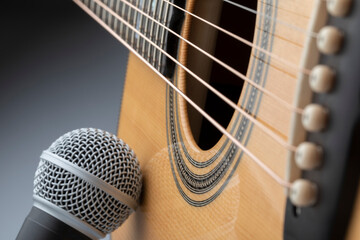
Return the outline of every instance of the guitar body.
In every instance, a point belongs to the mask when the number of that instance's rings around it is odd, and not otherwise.
[[[283,189],[265,175],[250,161],[244,160],[219,197],[206,206],[202,207],[194,207],[184,200],[176,186],[169,155],[169,145],[167,141],[167,134],[166,97],[167,86],[149,69],[134,56],[130,55],[118,133],[133,148],[141,162],[142,171],[144,178],[144,190],[140,207],[125,223],[122,227],[113,234],[113,239],[238,239],[242,236],[248,239],[264,239],[270,236],[274,239],[281,239],[285,205],[285,197]],[[197,148],[188,135],[186,144],[189,152],[201,160],[213,155],[224,142],[224,137],[211,151],[203,151]],[[195,199],[206,198],[212,196],[213,191],[200,198],[189,192],[185,192]],[[190,134],[189,127],[185,125],[181,129],[185,136]],[[183,121],[186,121],[183,115]]]
[[[234,176],[230,181],[227,187],[217,199],[206,207],[195,207],[188,204],[181,196],[176,186],[169,157],[167,137],[166,106],[166,96],[167,86],[156,74],[134,55],[130,52],[118,130],[118,134],[134,149],[141,164],[144,180],[143,193],[140,206],[119,229],[112,234],[112,239],[204,239],[283,239],[283,234],[285,203],[286,197],[283,190],[277,184],[262,173],[260,169],[249,160],[243,160]],[[347,239],[352,240],[360,239],[360,188],[357,194],[356,203],[352,217]],[[199,158],[206,156],[213,153],[200,150],[189,136],[188,144]],[[191,134],[189,127],[185,125],[181,129],[187,134]],[[272,154],[274,163],[277,161],[277,154]],[[257,141],[262,141],[261,136],[257,136]],[[283,170],[279,165],[279,171]],[[223,138],[218,145],[222,144]],[[217,146],[212,150],[216,151]]]
[[[135,151],[140,161],[144,178],[143,195],[139,209],[129,217],[125,224],[112,235],[113,239],[283,239],[286,198],[283,189],[244,154],[237,152],[223,178],[210,191],[201,194],[195,193],[186,188],[176,166],[176,155],[172,154],[175,148],[183,155],[189,154],[197,162],[205,162],[220,152],[218,159],[205,168],[196,168],[186,161],[185,164],[193,173],[201,175],[210,172],[221,163],[233,146],[223,136],[215,146],[205,151],[198,147],[192,135],[186,103],[179,95],[171,96],[169,87],[150,69],[134,55],[130,53],[121,110],[118,133]],[[253,50],[249,60],[247,76],[251,78],[258,74],[258,82],[262,84],[290,103],[295,95],[297,73],[275,61],[267,67],[259,62],[257,50]],[[255,91],[249,84],[245,84],[238,101],[240,105],[258,105],[251,110],[259,120],[267,123],[279,133],[286,140],[288,139],[292,116],[287,109],[279,107],[276,101]],[[300,61],[306,39],[300,33],[291,37],[284,26],[268,24],[259,16],[256,21],[254,41],[267,41],[263,46],[279,56],[285,57],[290,52],[295,61]],[[245,125],[245,130],[242,136],[246,141],[246,146],[282,177],[286,178],[286,165],[287,151],[259,129]],[[277,15],[281,20],[290,18],[302,25],[307,25],[313,8],[311,2],[295,1],[283,8],[294,9],[298,5],[308,4],[302,17],[283,10],[266,9],[266,5],[259,0],[257,11]],[[173,78],[179,88],[186,91],[186,74],[179,66]],[[227,130],[241,129],[241,124],[247,124],[238,114],[234,114]],[[188,62],[187,46],[182,42],[180,46],[179,59],[182,63]],[[187,37],[191,29],[191,20],[187,17],[181,35]],[[187,1],[187,9],[193,11],[196,6],[196,1]],[[352,227],[352,236],[348,239],[357,239],[358,227]],[[175,146],[171,139],[172,126],[177,136]],[[172,110],[175,118],[171,120],[170,111]],[[358,224],[355,216],[353,226]],[[266,35],[267,30],[273,34]],[[315,56],[314,63],[319,59]],[[171,101],[175,104],[170,108]],[[253,93],[254,98],[249,97]]]
[[[250,157],[223,135],[209,149],[200,148],[195,134],[192,110],[183,98],[178,94],[158,75],[134,54],[130,52],[117,134],[134,150],[140,162],[143,176],[143,191],[139,207],[120,228],[112,234],[112,239],[308,239],[329,239],[347,235],[349,239],[360,239],[360,197],[357,189],[358,179],[358,170],[349,173],[348,168],[358,169],[358,164],[346,164],[337,167],[338,162],[345,161],[351,154],[358,157],[358,151],[351,150],[351,138],[360,130],[356,130],[358,108],[348,115],[347,131],[338,142],[339,150],[335,149],[330,141],[340,135],[333,133],[327,142],[325,127],[325,137],[317,137],[321,132],[308,134],[302,125],[300,115],[281,105],[279,101],[246,82],[240,88],[240,93],[235,102],[259,122],[278,135],[281,141],[297,146],[306,140],[324,144],[325,153],[324,162],[318,169],[304,172],[294,164],[294,154],[242,114],[234,111],[225,129],[282,179],[292,182],[299,178],[314,180],[320,187],[320,194],[314,206],[297,208],[288,201],[288,191],[271,177]],[[328,21],[326,1],[280,0],[257,1],[257,15],[253,22],[253,33],[251,42],[268,53],[252,47],[249,55],[233,55],[231,61],[241,58],[246,59],[246,77],[288,103],[302,109],[312,102],[319,102],[326,106],[333,101],[331,96],[346,95],[347,91],[339,87],[333,93],[314,95],[309,85],[309,74],[302,73],[299,69],[311,69],[319,63],[327,63],[336,68],[338,63],[340,74],[343,66],[329,57],[322,57],[316,46],[316,39],[307,32],[318,32]],[[209,31],[205,35],[187,13],[181,29],[181,36],[204,47],[209,52],[214,52],[211,45],[216,41],[216,33]],[[209,75],[212,65],[205,61],[194,60],[194,51],[184,41],[180,41],[177,56],[179,62],[187,66],[198,66],[204,77]],[[182,67],[176,66],[174,72],[169,78],[180,90],[196,98],[198,90],[194,86],[191,79]],[[188,0],[185,5],[187,10],[196,14],[216,15],[222,1]],[[359,90],[357,81],[352,94],[345,104],[355,100]],[[343,210],[340,195],[352,196],[351,200],[345,203],[347,211]],[[328,128],[330,133],[337,132],[335,117]],[[332,231],[340,220],[344,230]],[[333,192],[329,187],[329,179],[335,180]],[[341,158],[336,159],[332,151],[339,152]],[[352,175],[351,182],[345,181],[346,175]],[[233,24],[251,24],[251,20]],[[328,175],[335,170],[339,168],[339,174]],[[226,81],[227,77],[220,75],[220,81]],[[358,34],[348,44],[357,41]],[[292,27],[282,23],[292,22]],[[221,109],[214,114],[222,115]],[[349,191],[342,191],[350,185]],[[360,9],[356,4],[357,14]],[[356,101],[355,108],[360,105]]]
[[[168,152],[174,150],[169,141],[170,122],[169,111],[169,90],[164,82],[135,56],[130,53],[120,116],[118,136],[124,139],[135,151],[140,161],[144,178],[144,187],[141,207],[126,222],[122,227],[113,234],[113,239],[282,239],[286,197],[282,188],[259,168],[253,161],[239,151],[235,154],[227,172],[217,185],[207,193],[201,194],[193,193],[183,186],[176,169],[173,156]],[[205,162],[219,152],[221,153],[217,160],[206,168],[197,168],[185,163],[195,174],[204,174],[209,172],[221,163],[233,146],[227,141],[225,135],[212,149],[205,151],[200,149],[193,139],[188,120],[186,104],[182,98],[175,95],[173,100],[178,102],[174,111],[178,120],[175,125],[181,133],[186,150],[196,161]],[[269,137],[256,128],[251,131],[248,125],[242,136],[249,139],[247,147],[265,160],[281,176],[285,177],[286,151]],[[289,128],[291,115],[286,115],[280,108],[276,109],[276,103],[264,95],[262,100],[255,98],[249,98],[250,92],[246,96],[244,92],[239,101],[250,101],[261,102],[257,115],[259,119],[264,119],[286,136]],[[286,89],[293,89],[284,96],[290,100],[295,87],[295,81],[285,74],[270,67],[269,69],[261,69],[260,81],[266,80],[265,74],[281,76],[272,78],[267,84],[276,89],[276,85],[281,85]],[[179,67],[175,76],[181,89],[185,89],[185,74]],[[240,127],[244,120],[235,113],[228,129]],[[182,62],[186,62],[187,58],[185,44],[181,44],[179,58]],[[253,55],[250,61],[249,69],[263,66]],[[189,19],[186,18],[182,34],[186,36],[191,26]],[[219,194],[219,196],[204,206],[197,206]],[[188,203],[181,194],[184,194],[196,203]],[[279,47],[272,50],[280,53],[284,50]],[[192,1],[188,1],[188,9],[192,7]],[[256,34],[255,38],[264,32],[259,30]],[[184,155],[184,150],[179,145],[180,152]],[[282,89],[278,88],[277,93],[282,94]],[[285,117],[280,117],[273,111]],[[299,49],[297,54],[302,54]]]
[[[347,235],[347,239],[351,240],[360,239],[360,183],[357,191],[356,204],[355,203],[353,214],[350,223]]]

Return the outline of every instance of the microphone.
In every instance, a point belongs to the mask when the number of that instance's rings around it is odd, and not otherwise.
[[[128,145],[111,133],[93,128],[82,128],[65,134],[59,138],[46,150],[40,155],[40,161],[35,174],[33,197],[34,201],[32,209],[26,218],[16,240],[83,240],[104,238],[108,234],[120,226],[137,207],[142,185],[142,177],[138,161],[134,153]]]

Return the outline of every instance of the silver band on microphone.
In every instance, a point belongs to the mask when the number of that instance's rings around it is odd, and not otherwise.
[[[56,165],[61,168],[71,173],[105,192],[117,200],[126,205],[136,211],[137,206],[137,202],[133,199],[118,189],[109,184],[103,180],[97,177],[78,166],[54,154],[47,150],[45,150],[40,157],[42,159]]]

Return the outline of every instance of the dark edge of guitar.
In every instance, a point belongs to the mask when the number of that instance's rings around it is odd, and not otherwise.
[[[304,172],[302,177],[316,183],[319,187],[319,196],[317,204],[312,207],[302,208],[300,216],[295,216],[294,207],[288,199],[285,216],[284,239],[314,239],[318,240],[327,239],[345,239],[352,213],[354,202],[356,200],[360,169],[360,96],[360,33],[359,29],[360,19],[360,5],[358,1],[353,1],[352,10],[348,15],[342,18],[329,17],[328,25],[337,27],[345,33],[345,40],[341,52],[335,55],[322,56],[320,62],[333,68],[336,72],[336,83],[333,90],[326,94],[315,94],[312,101],[327,107],[330,111],[330,119],[327,129],[319,133],[309,133],[306,140],[318,144],[323,147],[325,155],[323,165],[317,170]]]

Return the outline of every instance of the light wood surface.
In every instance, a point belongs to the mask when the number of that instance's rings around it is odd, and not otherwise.
[[[360,239],[360,183],[358,187],[357,199],[354,206],[352,218],[350,223],[347,238],[347,240],[356,240]]]
[[[165,83],[134,55],[130,53],[119,122],[118,136],[126,141],[135,151],[140,162],[144,179],[143,195],[139,208],[121,227],[112,234],[113,239],[276,239],[282,239],[286,196],[282,187],[277,183],[247,156],[237,152],[235,159],[241,159],[236,167],[236,161],[231,162],[230,169],[237,168],[231,177],[229,170],[218,185],[205,194],[196,194],[187,189],[181,181],[178,171],[172,171],[171,153],[175,146],[169,145],[168,89]],[[301,32],[294,31],[281,24],[270,24],[265,30],[264,19],[258,17],[254,39],[259,45],[265,34],[270,34],[268,48],[272,53],[299,66],[306,38]],[[291,118],[291,112],[269,96],[257,94],[251,101],[251,86],[245,84],[238,103],[245,107],[252,103],[259,107],[252,112],[258,120],[276,132],[286,141],[289,137]],[[192,135],[188,120],[187,105],[181,97],[175,97],[177,101],[175,115],[179,118],[178,131],[183,137],[183,143],[189,154],[199,162],[205,162],[225,145],[225,149],[212,165],[199,169],[188,163],[185,164],[195,174],[204,174],[212,170],[214,165],[218,164],[230,145],[223,136],[211,150],[203,151],[198,147]],[[285,179],[287,150],[254,125],[244,133],[244,139],[248,139],[247,148],[252,152],[281,177]],[[259,80],[266,88],[289,103],[293,103],[298,75],[297,70],[273,59],[267,59],[261,67],[266,69],[259,72]],[[295,27],[308,26],[314,1],[293,0],[290,5],[288,0],[279,0],[277,12],[262,1],[258,1],[258,12],[275,14],[278,20],[287,22],[291,20]],[[196,207],[186,202],[179,192],[179,187],[186,196],[198,202],[212,196],[219,190],[221,186],[226,186],[219,196],[206,206]],[[259,65],[258,51],[252,50],[247,76],[253,78]],[[185,91],[186,80],[184,71],[178,68],[176,75],[178,87]],[[187,63],[187,45],[181,42],[179,58],[182,63]],[[233,126],[240,128],[241,116],[238,120],[235,113],[227,129],[231,130]],[[187,37],[191,21],[187,16],[182,35]],[[194,1],[188,1],[187,9],[191,10]],[[356,236],[357,227],[352,227],[352,236]]]

